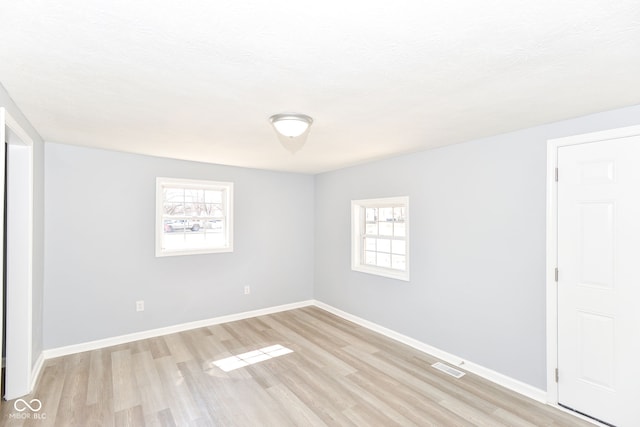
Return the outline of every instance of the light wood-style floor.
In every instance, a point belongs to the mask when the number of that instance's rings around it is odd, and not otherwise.
[[[471,374],[458,379],[446,375],[429,366],[437,359],[314,307],[300,309],[233,322],[48,360],[45,364],[35,392],[24,400],[39,399],[42,403],[38,418],[17,418],[13,401],[2,402],[0,425],[19,426],[298,426],[593,426],[568,414],[525,398]],[[292,353],[228,372],[222,370],[212,363],[217,360],[276,344],[292,349]]]

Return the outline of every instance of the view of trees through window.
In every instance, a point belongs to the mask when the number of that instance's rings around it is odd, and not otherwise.
[[[160,187],[159,197],[161,197],[161,250],[166,252],[185,251],[200,251],[208,249],[224,248],[228,247],[228,203],[230,188],[219,183],[212,183],[208,186],[200,183],[196,184],[175,180],[171,182],[163,182]]]
[[[219,220],[224,218],[223,200],[223,190],[212,190],[181,188],[163,188],[164,214],[167,222],[173,219]]]

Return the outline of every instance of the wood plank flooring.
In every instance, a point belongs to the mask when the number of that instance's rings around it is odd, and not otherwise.
[[[188,331],[49,360],[45,364],[35,392],[23,400],[40,399],[43,407],[36,413],[15,411],[13,401],[3,402],[0,411],[0,426],[137,426],[504,426],[593,426],[588,423],[551,407],[530,400],[471,374],[456,379],[431,368],[437,359],[335,316],[316,307],[300,309]],[[291,353],[227,372],[212,363],[218,360],[276,344],[289,348]]]

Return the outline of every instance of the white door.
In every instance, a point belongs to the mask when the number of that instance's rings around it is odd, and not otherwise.
[[[558,374],[558,402],[562,405],[610,424],[618,426],[640,426],[640,135],[603,141],[559,147],[558,152]]]

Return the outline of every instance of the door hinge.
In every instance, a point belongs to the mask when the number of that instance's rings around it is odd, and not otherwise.
[[[556,266],[554,274],[555,282],[558,282],[559,278],[559,271],[557,267]]]
[[[555,181],[558,182],[558,169],[556,166],[555,171]]]
[[[559,371],[557,367],[555,370],[555,382],[558,383],[559,381]]]

